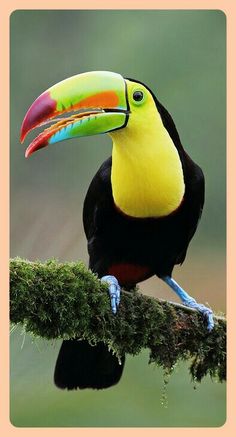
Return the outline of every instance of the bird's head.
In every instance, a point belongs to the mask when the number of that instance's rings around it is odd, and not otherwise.
[[[132,134],[139,134],[141,127],[144,131],[155,123],[160,123],[160,115],[157,110],[156,103],[152,94],[144,85],[133,80],[123,78],[120,74],[102,71],[94,71],[73,76],[56,84],[41,94],[33,103],[26,114],[21,127],[21,142],[23,142],[27,134],[33,129],[43,125],[47,127],[31,143],[25,152],[26,158],[39,149],[66,139],[108,133],[112,136]]]

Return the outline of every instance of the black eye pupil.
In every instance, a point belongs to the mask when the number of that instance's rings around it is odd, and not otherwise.
[[[133,95],[133,99],[136,101],[141,101],[143,98],[143,92],[141,91],[135,91]]]

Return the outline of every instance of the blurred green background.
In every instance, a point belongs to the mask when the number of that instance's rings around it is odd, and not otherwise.
[[[111,153],[111,140],[105,135],[60,143],[37,153],[28,160],[24,158],[25,145],[19,145],[19,129],[26,111],[36,97],[53,84],[72,75],[89,70],[110,70],[146,83],[173,116],[184,146],[193,159],[203,168],[206,178],[206,202],[202,219],[183,266],[175,268],[175,278],[200,301],[207,302],[217,311],[225,311],[225,45],[226,20],[222,11],[133,11],[35,11],[14,11],[11,19],[11,257],[20,256],[31,260],[55,257],[62,261],[81,259],[88,262],[85,238],[82,225],[82,204],[90,181],[101,164]],[[185,364],[180,364],[171,377],[166,390],[168,405],[162,405],[163,387],[163,373],[161,369],[148,365],[148,352],[144,351],[137,357],[128,357],[123,377],[118,385],[108,390],[97,392],[92,391],[64,392],[55,388],[52,381],[54,365],[60,345],[59,341],[51,343],[41,340],[33,340],[18,329],[11,334],[11,422],[16,426],[153,426],[221,426],[225,421],[225,386],[206,378],[195,391]],[[155,278],[140,284],[144,293],[172,300],[176,298],[165,285]],[[34,132],[25,143],[34,137]]]

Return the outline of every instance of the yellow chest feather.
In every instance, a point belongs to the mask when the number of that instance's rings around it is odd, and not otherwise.
[[[130,216],[139,218],[156,217],[162,217],[168,215],[178,208],[183,198],[185,189],[182,166],[178,152],[167,131],[163,129],[156,135],[150,135],[150,127],[146,134],[142,131],[142,136],[134,135],[126,129],[125,135],[113,133],[112,171],[111,176],[112,190],[114,201],[121,211]]]

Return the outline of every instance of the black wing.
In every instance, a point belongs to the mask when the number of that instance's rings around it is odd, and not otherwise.
[[[88,242],[88,250],[90,258],[89,261],[89,267],[100,276],[107,274],[107,269],[109,265],[109,252],[105,246],[107,239],[105,236],[107,229],[112,220],[112,216],[114,209],[114,205],[111,186],[111,156],[102,165],[94,177],[90,185],[84,202],[83,215],[83,223],[85,232]]]
[[[176,264],[180,264],[184,261],[186,254],[188,246],[191,240],[195,233],[201,217],[203,209],[205,197],[205,180],[203,172],[201,168],[197,164],[193,162],[189,156],[185,152],[185,157],[184,161],[182,160],[184,171],[186,189],[184,202],[185,206],[184,211],[185,209],[186,230],[185,235],[185,246],[184,251],[180,252],[176,260]]]
[[[83,223],[86,236],[88,241],[96,234],[98,229],[107,215],[108,216],[113,204],[111,186],[111,157],[105,161],[99,169],[91,182],[87,193],[85,198],[83,210]]]

